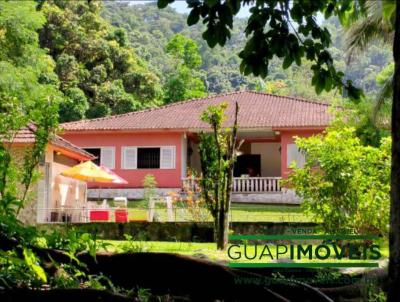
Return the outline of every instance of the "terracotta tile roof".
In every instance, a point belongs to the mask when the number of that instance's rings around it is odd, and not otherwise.
[[[84,120],[62,124],[61,127],[66,131],[107,130],[133,130],[156,129],[204,129],[208,126],[200,120],[199,115],[210,105],[214,105],[223,102],[227,102],[228,106],[227,113],[229,117],[226,125],[233,124],[234,105],[237,101],[240,107],[238,121],[240,128],[285,128],[314,127],[324,127],[328,125],[332,118],[328,112],[330,105],[293,97],[279,96],[263,93],[244,91],[240,91],[184,101],[156,108],[124,114],[88,120]]]
[[[82,149],[68,141],[61,137],[57,135],[55,135],[55,136],[51,141],[50,143],[54,146],[76,153],[88,160],[91,160],[96,158],[94,155]]]
[[[85,159],[94,159],[95,157],[91,154],[82,149],[59,136],[55,135],[49,142],[54,146],[74,153]],[[35,124],[31,123],[29,125],[19,130],[13,140],[13,143],[20,143],[33,144],[35,141],[35,134],[36,128]]]

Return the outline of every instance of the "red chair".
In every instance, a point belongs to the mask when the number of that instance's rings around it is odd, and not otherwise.
[[[115,222],[121,223],[125,223],[128,222],[128,211],[125,209],[116,209],[115,212]]]
[[[91,222],[106,221],[108,222],[109,220],[109,211],[105,210],[91,210],[90,213],[90,220]]]

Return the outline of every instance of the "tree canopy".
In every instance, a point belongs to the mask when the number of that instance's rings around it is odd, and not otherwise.
[[[268,76],[264,79],[250,75],[245,76],[239,72],[240,60],[238,54],[246,43],[245,29],[247,20],[243,18],[234,18],[230,38],[223,47],[216,45],[212,50],[202,38],[202,33],[206,28],[200,22],[189,27],[186,21],[187,15],[181,14],[168,7],[159,11],[154,4],[138,5],[131,5],[119,2],[109,2],[104,5],[102,15],[114,25],[126,29],[129,42],[141,58],[147,61],[154,72],[158,74],[162,82],[169,78],[174,65],[172,60],[165,52],[165,46],[172,37],[178,33],[190,38],[198,44],[202,62],[201,69],[205,75],[207,92],[212,93],[219,93],[242,89],[258,90],[271,92],[271,86],[276,86],[272,93],[289,95],[329,101],[342,95],[332,92],[322,92],[318,96],[312,87],[311,82],[313,72],[310,68],[312,64],[307,60],[302,60],[302,66],[293,65],[284,70],[281,65],[282,61],[278,57],[274,57],[269,61]],[[349,65],[344,49],[345,39],[341,25],[337,17],[333,16],[329,20],[317,21],[331,33],[332,43],[329,48],[335,66],[345,74],[345,78],[353,81],[355,86],[363,88],[367,97],[375,95],[379,89],[375,80],[376,76],[391,59],[390,48],[386,45],[371,45],[366,53],[361,56],[355,56]]]
[[[163,87],[164,89],[164,99],[166,103],[185,100],[192,98],[201,97],[206,95],[206,89],[203,78],[203,74],[199,70],[202,60],[198,49],[198,45],[191,39],[176,33],[166,45],[166,52],[173,58],[174,64],[174,69],[170,71],[170,74]]]
[[[334,233],[347,228],[355,230],[361,234],[372,234],[387,235],[389,218],[390,162],[391,164],[390,150],[391,146],[390,139],[384,138],[380,147],[364,146],[356,136],[354,129],[343,125],[338,125],[329,128],[325,134],[306,138],[297,138],[296,144],[307,155],[304,167],[291,166],[295,169],[289,176],[287,183],[295,188],[296,192],[303,200],[303,206],[310,215],[320,222],[328,233]]]
[[[45,50],[39,47],[37,32],[45,22],[43,14],[37,11],[33,2],[0,2],[0,96],[2,100],[0,104],[0,113],[5,120],[0,124],[4,127],[14,131],[25,125],[29,120],[40,123],[46,116],[45,112],[53,110],[62,99],[62,95],[58,90],[58,79],[54,71],[55,64],[51,57],[47,55]]]
[[[126,32],[122,29],[113,27],[100,16],[101,3],[96,1],[46,1],[39,7],[47,20],[40,32],[40,47],[47,49],[56,63],[55,70],[59,78],[61,91],[64,93],[65,99],[60,108],[60,117],[62,121],[99,117],[110,114],[124,113],[160,104],[160,91],[159,80],[156,75],[148,71],[145,62],[136,56],[132,48],[127,45]]]
[[[16,219],[16,213],[23,207],[27,192],[32,182],[38,174],[33,171],[42,157],[48,140],[52,135],[57,125],[57,115],[58,105],[62,100],[62,94],[58,89],[58,79],[54,71],[54,62],[39,45],[38,31],[45,22],[44,15],[36,10],[35,2],[10,2],[0,2],[0,131],[0,186],[0,220],[7,216],[11,219]],[[29,125],[35,126],[35,142],[31,148],[25,148],[21,167],[16,169],[12,160],[9,146],[13,143],[17,131]]]

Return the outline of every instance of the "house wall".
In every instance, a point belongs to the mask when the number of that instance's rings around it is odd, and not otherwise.
[[[36,184],[33,184],[27,193],[24,206],[20,211],[18,215],[18,219],[22,222],[26,224],[36,224],[36,201],[40,193]],[[11,150],[12,161],[14,165],[15,165],[17,169],[17,174],[22,172],[25,154],[26,151],[31,148],[28,146],[18,145],[14,145]],[[18,198],[22,198],[22,195],[24,191],[22,184],[17,180],[17,192],[16,194]],[[17,176],[20,178],[21,173]]]
[[[183,132],[136,132],[124,133],[120,132],[108,133],[67,133],[62,136],[74,144],[82,148],[97,147],[115,147],[115,167],[114,172],[129,182],[127,185],[111,185],[107,184],[107,188],[141,188],[144,177],[148,174],[154,175],[156,179],[159,188],[180,188],[182,175],[182,154]],[[121,163],[122,155],[122,147],[126,146],[145,147],[175,146],[175,169],[122,169]]]
[[[242,153],[243,154],[253,154],[252,151],[252,144],[246,141],[244,141],[240,147],[239,149]]]
[[[37,196],[34,203],[35,207],[35,214],[31,215],[29,223],[31,225],[33,220],[35,223],[47,222],[48,213],[47,209],[50,205],[51,200],[53,195],[53,180],[54,174],[52,170],[53,158],[54,149],[48,144],[45,155],[44,163],[39,164],[38,168],[41,176],[36,185],[37,189]]]
[[[86,191],[86,187],[84,183],[80,181],[62,177],[64,180],[60,181],[58,175],[64,170],[79,163],[77,160],[66,157],[59,161],[55,162],[54,159],[54,149],[51,145],[47,145],[44,161],[37,167],[40,177],[37,182],[32,183],[27,195],[26,201],[24,207],[19,213],[18,218],[22,223],[32,225],[49,221],[49,212],[48,208],[55,208],[55,199],[60,199],[58,187],[60,183],[68,184],[71,186],[80,186],[80,196],[78,197],[78,201],[83,203],[85,201]],[[17,145],[12,148],[12,157],[15,164],[22,167],[24,160],[24,153],[31,147],[28,145]],[[75,202],[76,198],[75,194],[73,195],[67,196],[67,200]]]
[[[70,158],[57,152],[50,144],[47,148],[45,158],[45,164],[40,166],[41,177],[37,185],[38,187],[37,205],[36,209],[37,213],[37,222],[40,223],[50,221],[50,215],[52,211],[58,211],[60,207],[71,208],[76,208],[80,206],[83,206],[86,200],[86,183],[78,180],[61,176],[60,173],[65,170],[80,163],[78,160]],[[62,187],[66,188],[66,192],[62,193]],[[72,211],[73,217],[77,211]]]
[[[146,174],[153,174],[158,182],[157,188],[172,189],[176,189],[181,187],[181,179],[186,176],[184,172],[185,168],[184,162],[185,158],[184,136],[182,132],[129,132],[124,133],[120,132],[73,133],[65,133],[63,137],[82,148],[97,147],[115,147],[115,168],[113,171],[128,181],[127,185],[107,185],[102,191],[108,191],[101,193],[101,198],[118,196],[123,194],[131,198],[140,198],[141,194],[142,182]],[[303,137],[308,137],[314,134],[322,133],[322,129],[309,129],[305,130],[299,129],[296,130],[274,129],[280,132],[279,140],[269,142],[261,141],[252,141],[251,145],[243,147],[249,153],[258,154],[262,154],[262,176],[270,177],[277,176],[287,177],[291,170],[287,165],[287,144],[294,144],[294,137],[298,136]],[[174,169],[134,169],[130,170],[122,169],[121,165],[122,149],[125,146],[147,147],[154,146],[175,146],[176,150],[175,155],[176,164]],[[188,165],[196,170],[200,171],[200,163],[197,144],[189,140],[189,144],[193,151],[188,160]],[[98,190],[90,190],[89,196],[94,194],[98,195]]]
[[[51,169],[51,195],[46,208],[50,208],[57,212],[62,207],[75,209],[70,211],[73,217],[77,216],[79,208],[84,206],[86,201],[86,183],[82,181],[59,175],[65,170],[80,163],[79,161],[57,153],[58,152],[52,152]],[[47,214],[46,218],[49,219],[48,215],[51,213],[45,213]]]
[[[261,177],[279,177],[281,174],[281,164],[280,143],[266,143],[251,143],[251,154],[261,154]]]
[[[323,132],[323,130],[319,129],[308,129],[306,130],[296,129],[294,130],[281,130],[281,175],[284,179],[285,178],[289,175],[292,169],[289,168],[287,164],[287,148],[288,144],[292,144],[295,143],[295,138],[296,136],[301,137],[309,137],[313,135],[318,134]]]

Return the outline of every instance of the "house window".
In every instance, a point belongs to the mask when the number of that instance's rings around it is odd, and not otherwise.
[[[164,147],[122,147],[122,161],[121,165],[123,169],[175,169],[175,146],[166,146]]]
[[[160,152],[161,150],[160,161],[160,168],[163,169],[174,169],[175,167],[175,147],[173,146],[167,146],[165,147],[161,147]]]
[[[113,147],[101,147],[97,148],[82,148],[86,151],[90,153],[96,157],[97,158],[91,161],[97,165],[101,165],[111,169],[115,169],[115,148]]]
[[[136,169],[137,167],[137,148],[135,147],[122,147],[122,157],[121,168],[124,169]]]
[[[287,147],[287,167],[290,167],[292,164],[294,162],[298,168],[302,168],[304,166],[305,162],[305,157],[304,153],[300,150],[299,149],[296,144],[288,144]]]
[[[137,168],[140,169],[159,169],[160,167],[160,148],[138,148],[137,151]]]
[[[97,157],[91,161],[97,165],[100,165],[100,159],[101,149],[99,148],[82,148],[86,151],[90,153],[94,156]]]

